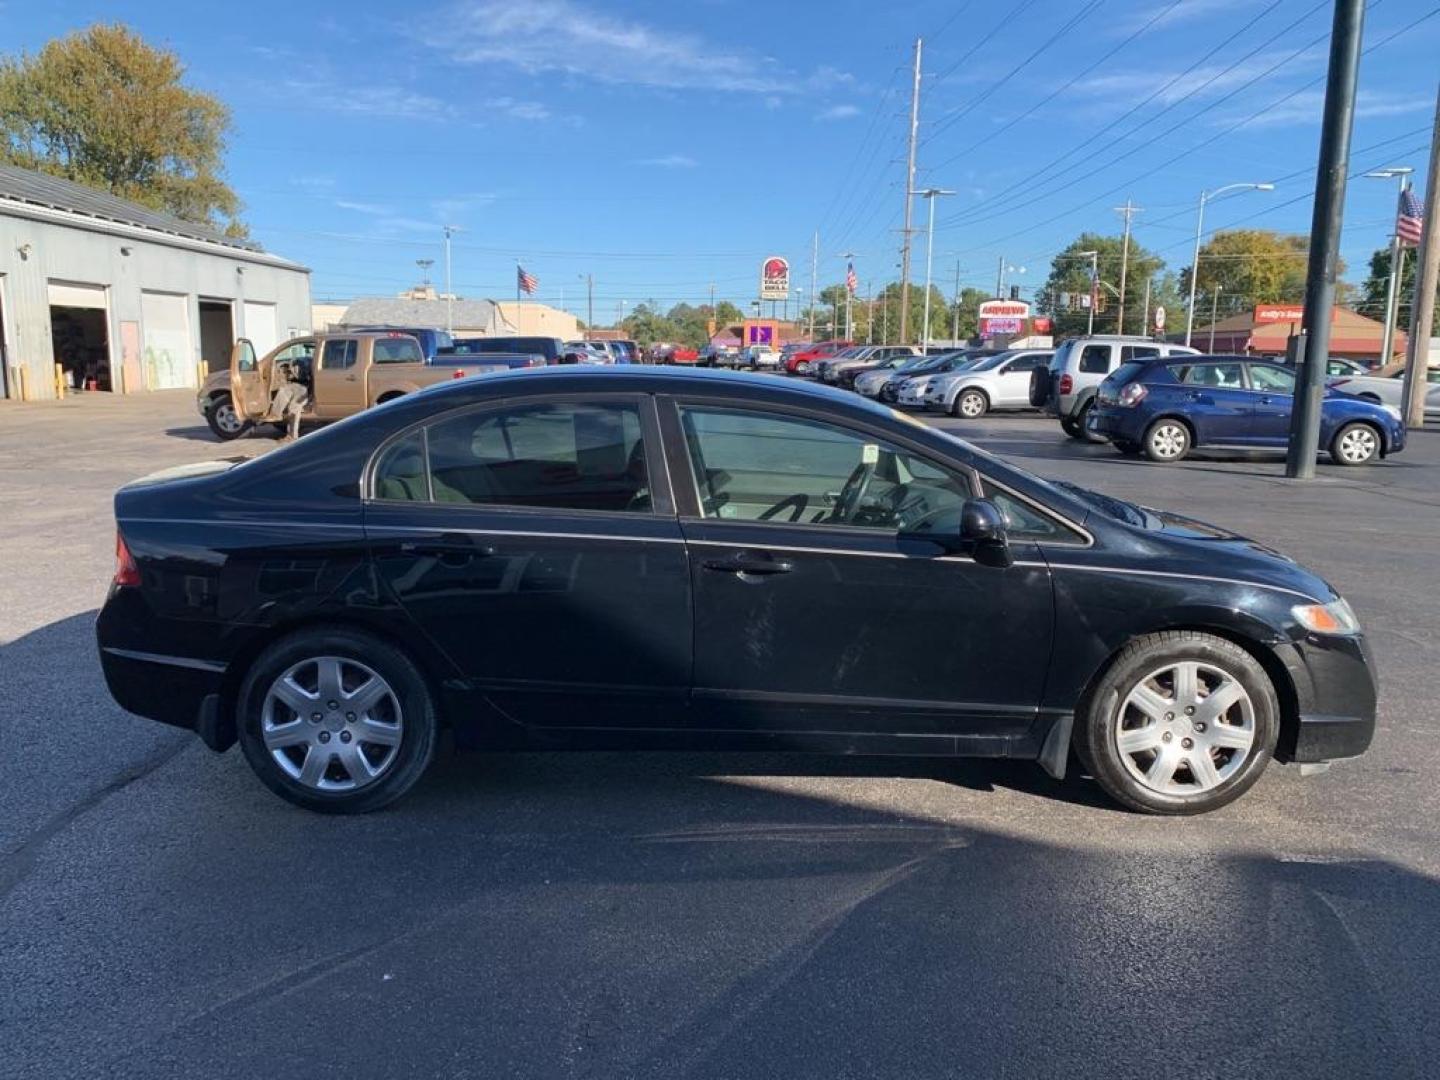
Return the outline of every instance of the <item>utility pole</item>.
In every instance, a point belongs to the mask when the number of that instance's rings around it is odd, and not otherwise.
[[[818,228],[814,234],[812,244],[812,268],[810,292],[809,331],[809,339],[813,344],[815,336],[815,306],[818,296],[816,291],[817,285],[818,263]]]
[[[1417,253],[1417,270],[1412,305],[1402,412],[1408,428],[1417,429],[1423,427],[1427,390],[1427,371],[1429,344],[1437,285],[1440,280],[1440,221],[1440,175],[1436,174],[1440,166],[1440,96],[1438,96],[1432,137],[1421,243]]]
[[[952,316],[952,333],[951,344],[958,344],[958,329],[960,309],[960,274],[961,270],[959,258],[957,259],[955,268],[954,305]]]
[[[997,281],[995,293],[996,299],[1003,299],[1003,282],[1005,262],[1004,256],[1002,255],[998,258],[997,275]]]
[[[453,233],[459,231],[458,226],[447,225],[443,226],[445,242],[446,304],[447,324],[447,332],[453,332],[453,297],[451,247],[451,238]]]
[[[1384,313],[1382,339],[1379,362],[1382,367],[1389,364],[1393,356],[1394,332],[1397,320],[1396,306],[1399,288],[1402,280],[1405,248],[1397,229],[1392,232],[1390,246],[1390,271],[1388,277]],[[1368,178],[1399,179],[1399,191],[1396,214],[1396,225],[1405,204],[1405,197],[1410,185],[1409,177],[1415,170],[1407,165],[1377,170],[1363,174]]]
[[[1364,17],[1365,0],[1336,0],[1335,4],[1307,267],[1302,334],[1306,352],[1299,367],[1286,464],[1286,477],[1313,479],[1318,448],[1321,407],[1331,336],[1331,324],[1357,86]]]
[[[852,306],[853,292],[850,285],[850,272],[853,265],[854,252],[840,253],[839,258],[846,260],[846,274],[844,286],[845,298],[845,341],[853,341],[853,329]]]
[[[867,299],[866,303],[867,319],[867,344],[873,344],[873,316],[874,310],[873,281],[867,281]]]
[[[1122,244],[1122,255],[1119,288],[1117,320],[1117,330],[1119,334],[1125,334],[1125,301],[1131,226],[1133,215],[1143,209],[1132,204],[1131,200],[1128,196],[1125,206],[1115,208],[1116,212],[1121,213],[1124,219],[1124,226]]]
[[[907,161],[907,170],[904,193],[903,239],[902,243],[899,330],[901,345],[908,341],[908,312],[912,226],[913,196],[916,168],[923,41],[917,37],[914,48],[913,78]]]
[[[1142,334],[1147,337],[1151,337],[1150,326],[1150,307],[1152,280],[1148,275],[1146,278],[1144,298],[1142,317]]]
[[[587,287],[587,326],[586,339],[589,340],[594,326],[594,308],[593,275],[588,273],[586,274]]]

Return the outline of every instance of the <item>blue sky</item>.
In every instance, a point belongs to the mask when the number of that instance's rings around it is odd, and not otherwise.
[[[925,36],[919,185],[956,189],[937,204],[936,277],[948,290],[959,262],[964,283],[992,287],[999,257],[1018,268],[1007,277],[1028,289],[1044,280],[1051,256],[1083,229],[1119,232],[1118,206],[1129,196],[1140,206],[1134,237],[1178,268],[1187,263],[1199,190],[1237,181],[1276,181],[1273,194],[1245,193],[1212,203],[1206,221],[1308,232],[1330,16],[1329,0],[1060,0],[742,3],[737,0],[482,0],[224,5],[55,1],[0,5],[4,49],[27,48],[101,18],[121,20],[182,55],[192,82],[229,102],[235,121],[228,171],[254,235],[268,248],[313,267],[316,300],[391,293],[419,279],[415,259],[435,258],[434,280],[443,276],[441,224],[455,224],[454,282],[461,295],[512,297],[516,259],[541,279],[541,298],[584,314],[584,274],[594,274],[597,323],[611,320],[620,301],[705,302],[712,281],[720,297],[748,301],[765,255],[789,256],[797,284],[808,290],[811,232],[821,230],[821,284],[840,280],[850,250],[863,285],[896,277],[910,57],[915,36]],[[1422,186],[1440,52],[1440,17],[1394,35],[1435,8],[1431,0],[1378,0],[1369,6],[1352,169],[1411,163]],[[1390,231],[1394,183],[1352,180],[1343,249],[1353,280]],[[925,274],[921,236],[913,272]]]

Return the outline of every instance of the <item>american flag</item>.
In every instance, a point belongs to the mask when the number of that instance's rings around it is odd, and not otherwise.
[[[1418,247],[1422,238],[1423,211],[1412,189],[1406,188],[1400,197],[1400,204],[1395,229],[1396,234],[1402,245]]]
[[[539,284],[538,278],[530,274],[517,264],[517,288],[521,291],[528,295],[533,294],[537,291]]]
[[[852,295],[856,293],[858,286],[858,279],[852,262],[847,264],[846,281],[846,285],[848,292]]]

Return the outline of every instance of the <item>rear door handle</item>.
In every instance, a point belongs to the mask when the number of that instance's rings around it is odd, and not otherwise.
[[[722,559],[707,560],[702,563],[705,569],[742,575],[763,576],[787,573],[794,569],[793,561],[783,559],[778,559],[770,555],[746,552]]]
[[[437,557],[447,562],[462,562],[474,558],[494,555],[496,551],[493,545],[477,544],[471,535],[457,532],[443,532],[435,536],[423,539],[402,541],[399,546],[403,554]]]

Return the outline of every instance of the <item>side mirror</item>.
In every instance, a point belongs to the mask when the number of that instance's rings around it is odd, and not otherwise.
[[[1015,559],[1009,547],[1004,516],[992,500],[981,498],[973,498],[966,501],[961,510],[960,537],[963,545],[972,555],[976,562],[983,565],[1004,568],[1011,566]]]

